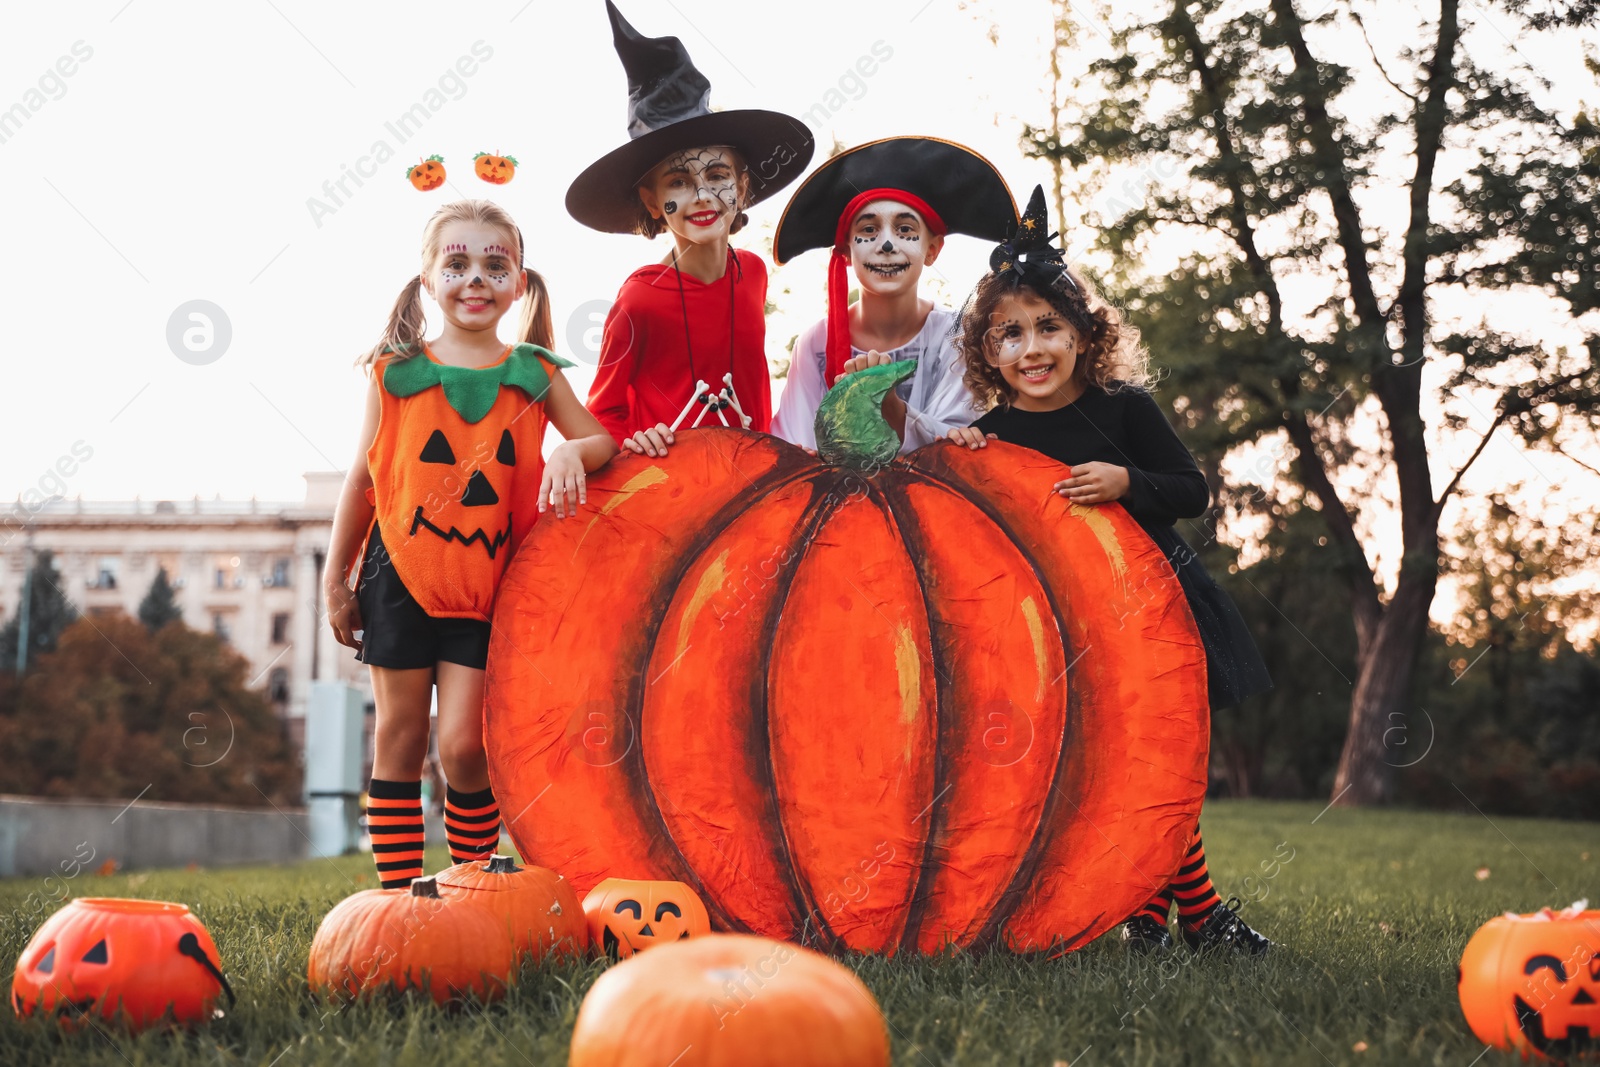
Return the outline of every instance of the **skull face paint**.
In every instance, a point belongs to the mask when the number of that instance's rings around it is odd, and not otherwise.
[[[658,164],[641,183],[639,191],[642,200],[652,214],[665,220],[668,229],[680,244],[711,244],[727,238],[741,206],[741,190],[745,183],[742,160],[734,149],[727,147],[701,147],[677,153]]]
[[[850,225],[852,266],[863,291],[880,296],[891,296],[916,291],[923,268],[935,260],[942,246],[943,238],[931,232],[919,212],[904,203],[886,199],[869,202],[858,211]]]
[[[439,304],[447,320],[458,328],[474,331],[494,329],[499,320],[524,293],[525,281],[507,235],[489,227],[469,222],[451,222],[441,234],[441,253],[423,276],[425,288]]]

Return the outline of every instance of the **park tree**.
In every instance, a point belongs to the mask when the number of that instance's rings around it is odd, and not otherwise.
[[[38,553],[24,584],[28,601],[26,616],[27,644],[24,665],[29,664],[41,653],[53,651],[62,632],[78,618],[80,613],[62,591],[62,576],[56,568],[51,550],[43,550]],[[18,663],[18,646],[24,625],[24,606],[20,602],[17,611],[0,631],[0,670],[14,670]]]
[[[0,679],[0,793],[127,799],[141,794],[150,800],[254,806],[295,804],[299,796],[299,769],[283,723],[259,690],[251,688],[249,661],[215,637],[175,623],[153,631],[121,612],[76,622],[61,633],[55,651],[40,654],[24,676]]]
[[[183,613],[177,602],[165,569],[161,566],[153,580],[150,588],[138,607],[138,618],[152,634],[169,623],[180,621]]]
[[[1272,0],[1157,0],[1147,14],[1106,28],[1107,48],[1065,92],[1051,125],[1024,132],[1032,155],[1065,165],[1085,189],[1113,170],[1155,179],[1131,196],[1114,196],[1089,218],[1110,266],[1103,286],[1141,328],[1166,376],[1159,389],[1216,488],[1224,456],[1244,445],[1283,452],[1274,490],[1240,501],[1236,514],[1314,511],[1321,525],[1322,567],[1336,575],[1356,643],[1347,727],[1331,794],[1341,804],[1378,803],[1394,797],[1394,769],[1383,742],[1392,715],[1406,711],[1441,572],[1441,518],[1495,434],[1511,433],[1528,449],[1564,452],[1595,441],[1600,345],[1592,313],[1599,309],[1600,130],[1591,113],[1560,98],[1525,63],[1477,61],[1504,48],[1495,27],[1556,34],[1593,20],[1596,3],[1510,0],[1463,9],[1460,0],[1435,0],[1406,35],[1370,35],[1359,4]],[[1538,319],[1489,315],[1515,295]],[[1174,270],[1140,268],[1158,252],[1179,260]],[[1379,557],[1399,562],[1392,579],[1381,576]],[[1080,9],[1057,2],[1055,20]]]

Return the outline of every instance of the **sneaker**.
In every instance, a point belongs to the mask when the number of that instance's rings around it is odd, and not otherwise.
[[[1191,949],[1197,952],[1225,948],[1241,954],[1256,956],[1265,955],[1273,945],[1271,941],[1244,923],[1236,913],[1243,903],[1235,896],[1225,904],[1219,904],[1197,929],[1183,928],[1182,932],[1185,941]]]
[[[1175,945],[1174,939],[1166,926],[1148,915],[1141,914],[1133,917],[1122,924],[1120,936],[1125,947],[1132,951],[1143,953],[1163,953],[1171,950]]]

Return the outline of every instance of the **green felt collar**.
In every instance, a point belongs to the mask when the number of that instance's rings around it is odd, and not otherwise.
[[[560,367],[570,367],[574,364],[537,345],[524,343],[513,346],[511,353],[499,364],[483,368],[458,367],[434,362],[424,354],[394,361],[386,366],[382,378],[383,388],[395,397],[409,397],[435,385],[442,386],[446,401],[468,423],[478,423],[493,406],[502,385],[518,387],[536,402],[543,400],[551,381],[540,358]]]

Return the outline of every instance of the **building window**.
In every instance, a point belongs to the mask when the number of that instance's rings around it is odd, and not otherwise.
[[[289,699],[289,680],[288,671],[283,668],[275,668],[270,672],[268,684],[268,698],[272,703],[281,704],[287,703]]]
[[[219,589],[242,588],[244,580],[239,572],[241,561],[237,555],[230,557],[217,557],[214,563],[214,588]]]
[[[271,642],[275,645],[282,645],[288,643],[288,634],[291,616],[287,613],[275,613],[272,618]]]
[[[290,579],[292,560],[288,558],[278,558],[273,560],[271,572],[264,583],[267,587],[285,588],[291,585]]]
[[[231,643],[232,623],[229,613],[216,612],[212,617],[214,635],[225,643]]]
[[[110,590],[118,588],[117,579],[118,575],[119,559],[115,557],[101,557],[98,561],[96,573],[89,583],[89,588]]]

